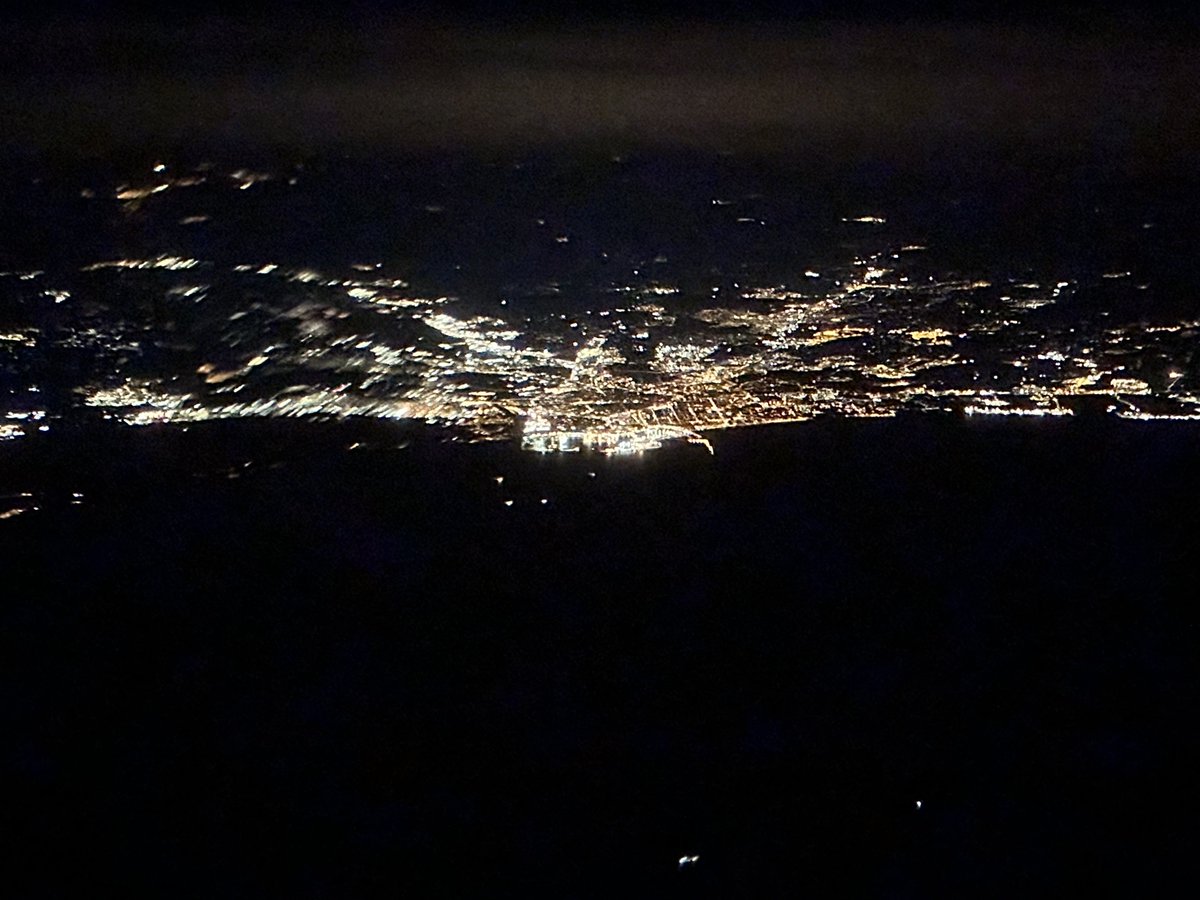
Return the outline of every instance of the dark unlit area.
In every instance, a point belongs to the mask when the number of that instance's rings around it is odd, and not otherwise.
[[[720,150],[958,152],[989,145],[1107,158],[1134,165],[1193,153],[1197,119],[1193,98],[1200,70],[1188,38],[1112,30],[1083,34],[1052,27],[936,24],[728,26],[671,23],[546,29],[399,24],[325,27],[302,22],[249,25],[228,20],[204,20],[183,25],[12,27],[2,36],[7,73],[0,91],[0,131],[9,147],[75,152],[142,144],[197,145],[239,142],[321,149],[331,146],[408,148],[600,145],[618,150],[627,146],[693,146]]]
[[[1,720],[15,740],[12,801],[43,897],[60,896],[62,847],[94,884],[120,884],[137,896],[496,896],[498,884],[545,897],[1000,897],[1105,884],[1114,896],[1160,895],[1190,857],[1196,790],[1194,607],[1186,578],[1197,521],[1194,433],[1097,419],[1007,426],[928,418],[818,423],[715,435],[716,456],[684,446],[635,460],[539,457],[504,445],[450,446],[420,439],[397,452],[395,425],[216,423],[186,431],[97,429],[72,438],[55,431],[10,453],[0,490],[34,489],[47,509],[7,522],[0,560],[29,584],[0,605],[5,663],[21,676]],[[692,872],[677,868],[682,854],[701,857]],[[69,506],[62,484],[85,499]],[[343,452],[358,439],[377,448]]]

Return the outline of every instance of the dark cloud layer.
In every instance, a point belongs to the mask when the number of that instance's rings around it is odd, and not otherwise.
[[[992,145],[1042,152],[1093,155],[1132,165],[1184,158],[1195,150],[1200,64],[1189,40],[1120,33],[1085,34],[1047,27],[964,24],[742,26],[668,23],[547,29],[389,24],[367,28],[297,23],[247,25],[214,20],[182,25],[11,27],[6,33],[0,108],[0,140],[10,148],[86,153],[121,147],[214,146],[230,142],[307,148],[358,147],[393,149],[596,146],[615,149],[642,146],[793,152],[863,149],[917,154]]]

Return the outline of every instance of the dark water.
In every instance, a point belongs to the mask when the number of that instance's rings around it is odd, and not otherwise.
[[[1195,821],[1194,549],[1197,434],[1174,426],[1092,419],[979,426],[928,415],[889,421],[825,423],[726,433],[710,455],[686,446],[637,459],[532,456],[508,445],[450,446],[386,426],[226,424],[37,437],[4,447],[6,484],[26,487],[41,509],[3,523],[6,762],[33,896],[55,896],[68,876],[150,895],[257,896],[493,895],[518,890],[553,896],[775,896],[796,891],[869,896],[998,895],[1099,885],[1116,895],[1166,890],[1188,860]]]

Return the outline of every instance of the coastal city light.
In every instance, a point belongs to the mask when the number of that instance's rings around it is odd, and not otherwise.
[[[713,448],[704,435],[723,429],[834,416],[852,418],[889,417],[905,412],[938,411],[973,417],[1062,418],[1088,404],[1128,420],[1190,420],[1200,416],[1200,400],[1190,366],[1200,321],[1115,321],[1104,314],[1066,326],[1053,310],[1078,294],[1128,282],[1124,270],[1073,279],[937,274],[925,243],[882,241],[877,227],[862,230],[843,260],[825,258],[800,267],[795,280],[685,288],[638,266],[587,296],[546,307],[512,291],[494,299],[423,294],[378,261],[355,262],[340,270],[248,258],[230,265],[176,253],[84,263],[73,277],[50,279],[41,271],[0,272],[0,287],[37,284],[30,297],[74,312],[75,299],[134,289],[162,299],[106,319],[80,318],[49,334],[11,328],[0,335],[0,350],[22,371],[21,361],[56,346],[87,354],[90,363],[74,392],[80,407],[133,426],[235,418],[354,417],[419,421],[452,428],[467,440],[514,440],[533,453],[638,454],[678,441]],[[240,190],[283,177],[239,168],[225,174],[210,165],[189,173],[159,164],[148,181],[119,189],[121,202],[153,203],[170,190],[216,184]],[[23,436],[32,410],[43,410],[31,385],[10,395],[0,439]],[[883,226],[886,216],[843,215],[844,227]]]

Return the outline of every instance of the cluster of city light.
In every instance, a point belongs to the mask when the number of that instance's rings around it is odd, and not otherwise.
[[[156,163],[146,178],[138,183],[118,185],[111,196],[130,211],[136,211],[145,201],[173,190],[207,184],[215,180],[227,180],[236,190],[247,190],[261,182],[274,180],[275,176],[271,173],[254,171],[242,168],[220,175],[214,165],[205,162],[193,170],[177,175],[171,173],[171,167],[164,163]],[[92,200],[97,198],[96,190],[85,188],[80,192],[83,198]],[[187,217],[202,222],[207,217]],[[289,180],[290,185],[296,183],[295,178]]]
[[[196,259],[165,255],[149,259],[121,259],[98,262],[82,268],[84,272],[95,271],[107,268],[130,269],[164,269],[171,270],[190,269],[201,265],[201,261]]]
[[[1121,374],[1123,366],[1100,366],[1103,346],[1073,354],[1052,348],[1007,362],[1016,370],[1050,362],[1056,377],[1018,381],[1003,392],[986,387],[942,387],[929,373],[974,365],[966,353],[972,338],[1013,330],[1021,321],[984,312],[952,329],[924,320],[919,309],[909,321],[889,322],[888,301],[913,286],[885,281],[890,272],[869,259],[858,259],[826,292],[809,295],[783,286],[745,288],[740,298],[759,304],[748,308],[706,308],[689,315],[687,329],[678,328],[679,316],[652,301],[574,318],[563,314],[516,322],[497,316],[454,316],[449,298],[385,297],[404,282],[325,278],[311,270],[289,274],[273,264],[238,266],[247,273],[279,276],[341,289],[349,298],[371,306],[381,299],[401,308],[427,331],[409,344],[394,347],[370,335],[327,335],[325,322],[347,315],[335,307],[305,304],[283,314],[321,325],[301,330],[290,358],[312,368],[323,364],[346,374],[371,373],[357,384],[223,404],[189,394],[102,389],[87,396],[89,405],[127,408],[121,419],[134,424],[247,416],[368,416],[452,423],[491,438],[505,433],[505,422],[522,422],[522,446],[540,452],[642,452],[676,439],[701,441],[700,432],[767,422],[798,421],[825,414],[859,417],[890,416],[907,407],[957,409],[967,415],[1060,416],[1073,414],[1065,399],[1087,395],[1153,396],[1149,382]],[[254,355],[239,369],[202,369],[205,385],[247,379],[250,369],[287,356],[289,352]],[[993,288],[990,280],[959,281],[921,285],[926,296],[944,297]],[[1060,281],[1041,299],[1026,295],[1015,306],[1034,310],[1072,286]],[[400,373],[408,379],[385,398],[363,393]],[[1193,414],[1123,409],[1120,416],[1190,418]],[[883,338],[894,344],[884,355],[863,350]],[[1037,284],[1019,284],[1012,291],[1040,291]],[[1116,332],[1109,341],[1124,342],[1130,335]]]
[[[120,279],[124,290],[139,285],[169,302],[155,314],[170,318],[184,309],[207,324],[193,332],[172,321],[169,340],[158,330],[163,323],[92,317],[55,333],[52,346],[93,353],[96,368],[77,389],[82,405],[129,424],[182,423],[224,418],[361,416],[454,425],[475,440],[517,436],[531,452],[638,453],[675,441],[705,442],[705,431],[824,416],[880,417],[911,410],[944,410],[970,416],[1068,417],[1088,398],[1107,398],[1110,413],[1128,419],[1196,420],[1200,412],[1190,360],[1200,321],[1064,326],[1038,316],[1086,286],[1077,281],[956,275],[940,278],[908,263],[926,247],[907,244],[806,267],[793,278],[685,291],[639,270],[595,293],[590,302],[512,303],[513,292],[489,305],[442,296],[423,296],[376,261],[355,262],[340,272],[259,259],[227,267],[181,254],[106,260],[83,267],[72,284],[38,282],[39,302],[96,296],[86,279]],[[175,176],[161,163],[143,183],[121,186],[108,197],[129,205],[151,202],[172,189],[219,182],[242,191],[275,176],[241,169],[220,176],[213,167]],[[168,371],[135,371],[148,346],[176,348],[180,362]],[[16,354],[47,338],[24,328],[0,334],[0,350]],[[1143,290],[1126,271],[1097,272],[1093,280]],[[19,437],[27,426],[10,415],[0,439]],[[881,215],[852,215],[844,223],[884,225]],[[1,273],[26,282],[45,275],[34,271]],[[200,223],[208,217],[194,214],[178,221]]]
[[[682,427],[658,425],[617,429],[575,431],[557,427],[535,413],[526,421],[522,434],[521,448],[539,453],[591,451],[611,455],[625,455],[644,452],[660,448],[667,441],[685,441],[702,445],[712,453],[712,444],[696,432]]]

